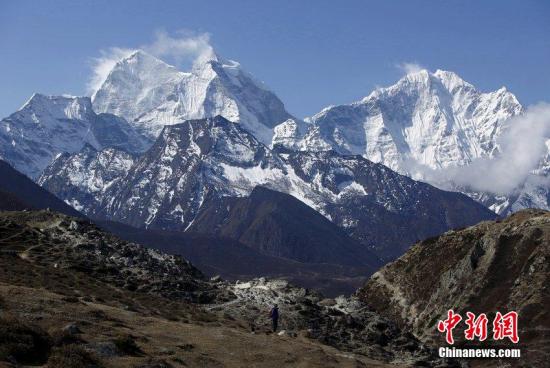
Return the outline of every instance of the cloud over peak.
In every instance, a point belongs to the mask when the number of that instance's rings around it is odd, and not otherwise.
[[[181,30],[176,32],[172,35],[163,30],[158,30],[155,34],[153,42],[139,46],[135,48],[111,47],[100,51],[100,56],[91,59],[91,65],[92,72],[87,84],[87,90],[89,94],[95,93],[101,86],[107,77],[109,73],[118,61],[128,56],[133,52],[140,49],[158,58],[180,67],[187,67],[196,63],[200,63],[216,57],[210,42],[210,34],[206,33],[194,33],[189,31]]]
[[[403,62],[401,63],[396,64],[396,67],[400,70],[405,74],[407,74],[416,73],[422,70],[427,69],[418,63],[414,62]]]

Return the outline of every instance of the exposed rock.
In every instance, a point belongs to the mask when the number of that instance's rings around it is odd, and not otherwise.
[[[447,310],[454,309],[455,313],[486,313],[492,322],[496,311],[506,312],[517,311],[519,315],[519,327],[520,346],[526,366],[535,366],[550,359],[548,347],[550,324],[549,308],[550,296],[550,212],[539,210],[522,210],[501,221],[485,222],[463,230],[448,232],[438,237],[426,240],[415,245],[403,256],[374,274],[364,288],[357,293],[358,297],[381,314],[399,323],[402,327],[407,328],[424,341],[434,341],[438,344],[444,344],[444,336],[436,330],[437,321],[445,319]],[[455,333],[455,340],[463,341],[463,333]]]
[[[22,240],[14,250],[27,260],[64,270],[75,270],[128,290],[154,294],[177,299],[200,301],[215,300],[221,293],[206,280],[202,273],[181,257],[161,253],[136,244],[123,241],[101,230],[86,220],[81,220],[46,211],[37,212],[0,212],[1,239],[8,238]]]
[[[212,312],[219,311],[239,319],[248,321],[251,331],[255,333],[271,333],[269,312],[274,304],[278,304],[280,313],[279,325],[281,329],[278,335],[293,337],[301,335],[335,347],[342,350],[394,363],[409,363],[429,361],[433,364],[453,365],[454,363],[438,359],[435,353],[410,334],[404,333],[394,324],[373,311],[357,298],[338,297],[329,303],[319,294],[306,289],[293,286],[283,280],[270,280],[263,278],[228,285],[229,289],[237,298],[225,304],[208,306]]]
[[[63,331],[71,335],[75,335],[81,333],[81,331],[78,326],[74,323],[73,323],[66,325],[63,329]]]

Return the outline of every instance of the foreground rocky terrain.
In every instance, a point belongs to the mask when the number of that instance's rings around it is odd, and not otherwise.
[[[404,333],[394,324],[368,308],[357,298],[326,299],[305,289],[294,287],[281,280],[258,279],[245,282],[229,283],[219,279],[208,280],[196,268],[180,257],[166,255],[119,239],[102,231],[88,221],[45,211],[0,212],[0,361],[7,366],[22,364],[73,367],[168,367],[191,366],[219,367],[258,366],[388,366],[408,366],[412,364],[446,367],[450,364],[434,358],[434,353],[410,334]],[[279,303],[282,312],[281,333],[274,335],[268,331],[267,314],[273,303]]]
[[[456,313],[472,312],[476,314],[486,313],[491,321],[497,311],[505,312],[516,311],[519,315],[519,333],[520,341],[517,347],[522,348],[522,359],[514,362],[485,361],[485,365],[501,367],[511,364],[528,367],[546,367],[550,356],[550,318],[548,306],[550,302],[550,212],[539,210],[522,210],[501,221],[484,222],[472,227],[458,231],[450,231],[438,237],[428,239],[415,245],[403,257],[379,270],[357,294],[359,298],[384,316],[398,322],[400,326],[411,331],[423,341],[445,346],[444,335],[437,332],[436,325],[438,320],[445,318],[448,309],[454,309]],[[464,334],[455,332],[455,338],[464,344]],[[499,341],[500,346],[507,345]]]

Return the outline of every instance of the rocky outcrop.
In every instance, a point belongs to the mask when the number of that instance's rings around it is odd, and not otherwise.
[[[237,299],[220,305],[212,305],[207,308],[211,311],[221,311],[233,317],[247,321],[251,332],[258,334],[270,331],[269,311],[276,303],[279,307],[280,319],[279,334],[289,336],[301,335],[335,347],[341,350],[367,356],[387,362],[424,366],[454,366],[454,363],[437,358],[435,352],[415,338],[412,334],[403,332],[392,322],[376,313],[356,297],[346,298],[342,296],[334,299],[326,299],[321,295],[304,288],[295,287],[283,280],[270,280],[261,278],[235,283],[227,286]]]
[[[453,309],[458,313],[469,311],[477,314],[486,312],[491,322],[497,311],[517,311],[519,315],[519,332],[522,357],[528,356],[529,366],[543,366],[536,364],[547,360],[550,356],[548,349],[550,322],[549,308],[550,294],[550,213],[542,210],[522,210],[501,221],[484,222],[466,229],[448,232],[442,235],[416,244],[403,256],[374,274],[369,281],[357,294],[358,298],[385,316],[398,322],[402,327],[410,329],[415,335],[426,341],[432,340],[444,344],[443,336],[436,331],[437,320],[444,320],[448,309]],[[454,334],[459,339],[461,334]]]
[[[266,327],[268,309],[275,303],[280,304],[282,338],[307,338],[336,348],[341,351],[368,357],[386,363],[423,364],[433,366],[447,363],[435,357],[434,353],[410,334],[404,333],[394,324],[370,309],[357,298],[325,299],[319,294],[291,285],[285,280],[256,279],[244,282],[229,283],[218,278],[208,279],[186,260],[124,241],[104,232],[89,222],[48,211],[29,211],[25,212],[0,212],[0,286],[32,287],[66,296],[57,303],[57,308],[72,309],[71,304],[95,307],[94,318],[101,323],[108,323],[105,310],[111,313],[115,307],[139,314],[152,315],[163,318],[181,319],[187,323],[213,323],[216,328],[242,329],[255,334],[271,334]],[[138,331],[142,326],[132,325],[123,327]]]
[[[28,261],[74,274],[81,273],[113,286],[129,290],[161,296],[177,300],[185,300],[197,302],[206,302],[215,299],[219,295],[206,280],[201,272],[184,259],[177,256],[167,255],[140,245],[123,241],[101,230],[86,220],[74,218],[48,211],[29,211],[25,212],[0,212],[0,243],[4,253],[11,252]]]

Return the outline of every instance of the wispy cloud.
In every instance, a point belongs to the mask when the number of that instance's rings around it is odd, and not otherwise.
[[[443,170],[431,170],[412,163],[409,169],[430,182],[441,183],[441,187],[449,187],[450,182],[475,191],[482,191],[497,194],[511,194],[521,187],[528,176],[538,165],[548,150],[547,145],[550,139],[550,103],[541,103],[530,107],[521,115],[515,117],[507,122],[507,129],[498,141],[500,152],[495,158],[481,158],[474,160],[469,166],[450,168]]]
[[[204,61],[214,57],[214,50],[210,42],[210,34],[206,33],[196,33],[185,30],[180,30],[171,35],[165,31],[161,30],[155,32],[154,42],[141,45],[135,48],[113,47],[106,49],[100,51],[100,56],[92,59],[92,71],[91,76],[87,84],[88,93],[92,94],[99,89],[116,63],[116,62],[129,55],[135,50],[140,49],[146,52],[170,63],[180,66]]]
[[[155,34],[155,40],[150,44],[142,45],[140,48],[149,53],[160,58],[171,58],[177,65],[187,61],[196,62],[204,61],[214,57],[214,50],[210,42],[210,33],[196,33],[185,30],[181,30],[176,32],[174,36],[170,36],[166,31],[157,31]]]
[[[92,73],[87,84],[87,91],[91,94],[98,90],[105,80],[117,61],[131,54],[135,50],[116,47],[112,47],[105,50],[101,50],[99,57],[92,58],[91,62],[92,66]]]
[[[407,74],[415,73],[420,71],[426,68],[419,64],[420,63],[412,62],[402,62],[404,63],[400,63],[396,64],[396,67],[404,73]]]

